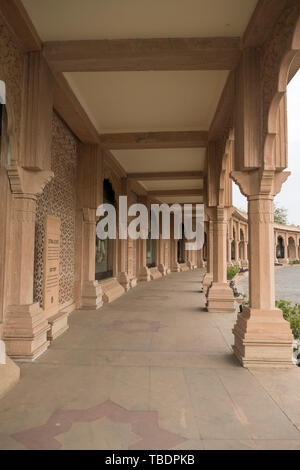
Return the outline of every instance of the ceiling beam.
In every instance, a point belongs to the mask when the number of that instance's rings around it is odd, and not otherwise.
[[[53,69],[60,72],[108,71],[179,70],[233,70],[237,64],[240,56],[240,38],[217,37],[215,38],[174,38],[152,39],[123,39],[101,40],[63,41],[45,42],[44,47],[44,54]]]
[[[60,116],[66,123],[79,140],[84,143],[90,143],[99,144],[100,140],[97,131],[69,85],[67,81],[62,74],[54,74],[54,100],[53,105],[55,109]]]
[[[32,52],[41,50],[42,44],[40,39],[21,1],[22,0],[0,0],[0,19],[9,30],[17,44],[23,52]]]
[[[222,136],[224,132],[224,128],[233,125],[233,111],[234,107],[235,85],[235,73],[231,72],[227,80],[226,84],[224,88],[218,104],[217,109],[212,122],[209,133],[209,140],[216,140]]]
[[[208,131],[189,131],[187,132],[165,132],[131,133],[109,134],[104,134],[100,135],[100,140],[103,147],[111,150],[124,149],[158,149],[165,148],[163,149],[172,148],[198,148],[207,147],[208,139]]]
[[[183,180],[198,179],[202,179],[204,175],[202,171],[188,171],[186,172],[164,172],[132,173],[128,173],[128,178],[137,180],[141,181],[166,180]]]
[[[182,189],[178,190],[174,189],[176,190],[158,190],[148,191],[149,196],[161,197],[170,196],[175,196],[173,197],[182,196],[203,196],[203,190],[201,189]]]

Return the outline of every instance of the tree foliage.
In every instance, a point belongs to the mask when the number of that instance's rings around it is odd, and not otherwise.
[[[284,224],[288,224],[288,213],[287,209],[283,207],[275,206],[274,213],[274,221],[275,223]]]

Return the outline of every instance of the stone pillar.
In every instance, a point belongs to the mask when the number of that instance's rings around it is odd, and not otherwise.
[[[222,207],[216,207],[214,210],[214,232],[213,243],[214,251],[213,274],[213,282],[208,292],[207,310],[210,312],[235,312],[233,293],[227,282],[227,254],[226,256],[227,246],[226,240],[227,234],[227,221],[226,210]]]
[[[186,250],[186,261],[187,267],[191,270],[195,269],[194,268],[192,258],[192,251],[190,250]]]
[[[242,266],[244,267],[248,267],[248,243],[249,242],[245,241],[243,243],[243,255]]]
[[[35,235],[36,195],[20,193],[13,195],[13,218],[11,230],[10,291],[9,300],[3,337],[6,344],[6,348],[7,354],[16,360],[27,361],[33,361],[43,353],[48,347],[47,333],[49,326],[46,317],[39,304],[33,302],[34,251]]]
[[[208,293],[207,292],[213,281],[213,260],[214,256],[213,241],[214,226],[212,220],[209,220],[208,239],[208,249],[207,256],[208,254],[207,265],[207,272],[204,277],[203,282],[203,290],[206,295]]]
[[[146,250],[146,240],[144,239],[139,239],[139,277],[139,281],[144,281],[148,282],[151,280],[150,271],[146,264],[147,255]]]
[[[234,253],[235,253],[234,257],[234,261],[235,265],[239,265],[240,264],[239,261],[239,239],[235,239],[234,242]]]
[[[164,262],[165,256],[164,249],[165,251],[165,240],[162,239],[162,235],[160,235],[160,237],[158,241],[158,264],[157,262],[159,272],[163,275],[161,276],[166,276],[167,274],[167,267],[166,267]]]
[[[235,339],[234,352],[245,367],[258,366],[292,366],[292,350],[293,338],[289,323],[283,319],[282,311],[275,308],[274,267],[274,209],[273,198],[280,190],[282,185],[289,173],[277,173],[266,171],[262,173],[258,172],[233,172],[233,179],[237,181],[244,195],[248,196],[248,214],[250,257],[250,307],[243,307],[243,312],[239,315],[233,331]]]
[[[180,269],[177,257],[177,246],[178,240],[177,240],[173,238],[170,240],[171,250],[171,271],[174,272],[180,272]]]
[[[81,296],[81,309],[98,309],[103,305],[102,298],[102,290],[99,282],[95,280],[95,254],[96,232],[96,210],[86,208],[82,210],[83,217],[82,226],[82,250],[83,266]]]
[[[229,238],[227,240],[227,264],[228,266],[232,266],[231,252],[232,242],[233,240]]]
[[[203,252],[203,248],[198,251],[198,262],[197,264],[198,268],[203,268],[204,266]]]
[[[127,245],[128,241],[126,240],[120,239],[119,242],[119,251],[120,267],[120,271],[118,275],[118,281],[122,286],[125,290],[126,292],[130,289],[131,285],[130,279],[128,275],[127,268],[127,255],[128,249]]]

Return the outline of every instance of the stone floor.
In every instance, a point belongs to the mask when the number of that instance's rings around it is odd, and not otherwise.
[[[300,303],[300,265],[293,265],[295,266],[279,267],[275,267],[275,294],[277,300],[287,300],[293,303]],[[247,276],[238,281],[239,291],[240,291],[248,295],[249,290],[248,285],[249,281]]]
[[[0,403],[0,449],[254,449],[300,449],[300,369],[296,367],[290,370],[247,370],[240,367],[231,353],[233,316],[229,314],[209,314],[204,311],[204,296],[199,292],[202,273],[198,271],[172,274],[167,278],[140,285],[110,305],[106,305],[99,311],[78,311],[71,316],[69,332],[55,342],[49,351],[33,364],[21,365],[21,381]]]

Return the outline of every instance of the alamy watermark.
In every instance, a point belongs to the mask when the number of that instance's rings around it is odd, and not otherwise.
[[[161,234],[162,239],[167,240],[173,238],[178,240],[185,239],[185,249],[190,251],[202,249],[204,241],[204,204],[184,204],[183,206],[179,204],[174,204],[170,206],[167,204],[152,204],[149,216],[148,208],[143,204],[134,204],[128,207],[128,203],[127,196],[119,196],[119,211],[118,209],[119,228],[117,234],[117,211],[113,204],[105,203],[99,206],[96,213],[100,219],[97,225],[96,235],[100,240],[113,239],[118,239],[125,240],[129,238],[134,240],[141,239],[159,239]]]

